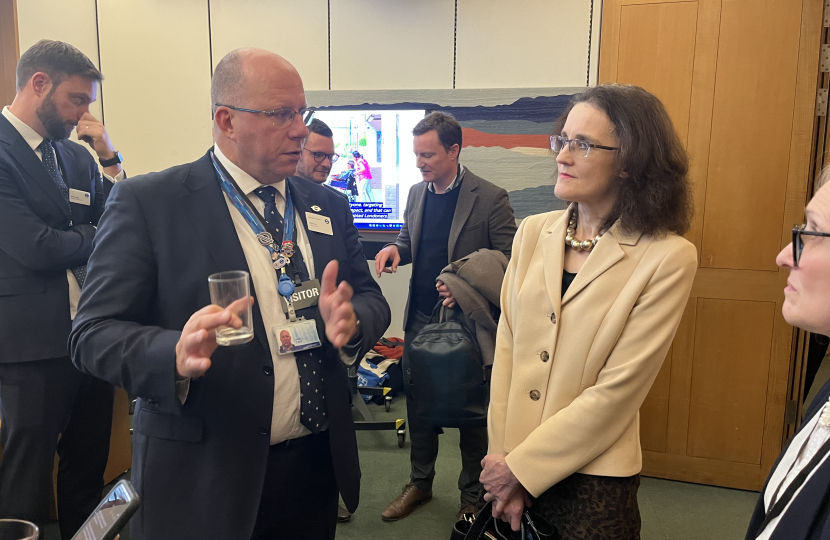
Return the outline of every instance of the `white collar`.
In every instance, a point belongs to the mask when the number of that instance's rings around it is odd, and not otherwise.
[[[20,134],[29,146],[34,150],[43,142],[44,138],[33,129],[18,118],[11,112],[8,106],[5,106],[2,111],[3,115]]]
[[[448,193],[457,187],[464,175],[465,169],[463,165],[459,164],[458,174],[456,176],[446,189],[444,193]],[[435,193],[435,189],[433,184],[431,181],[428,185],[429,191]]]
[[[261,183],[249,174],[240,168],[225,156],[217,144],[214,144],[214,155],[223,165],[245,195],[249,195],[259,188],[266,184]],[[284,180],[275,184],[271,184],[285,200],[285,189],[286,182]]]

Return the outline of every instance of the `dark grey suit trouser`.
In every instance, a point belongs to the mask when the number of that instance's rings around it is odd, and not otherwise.
[[[0,364],[0,444],[4,450],[0,465],[0,518],[16,518],[32,521],[42,527],[49,517],[55,451],[59,456],[57,482],[57,503],[62,540],[69,540],[97,506],[102,497],[103,477],[108,458],[112,420],[114,388],[109,383],[82,373],[75,368],[68,357],[54,359]]]
[[[431,490],[435,472],[435,467],[439,446],[439,435],[443,433],[442,428],[430,425],[414,414],[415,408],[412,398],[407,390],[407,422],[411,443],[410,459],[411,463],[411,482],[424,491]],[[480,463],[487,453],[488,447],[487,427],[460,427],[460,446],[462,466],[458,481],[458,487],[461,492],[461,502],[467,504],[478,504],[481,486],[479,479],[482,468]],[[415,309],[411,309],[408,316],[405,334],[404,354],[402,360],[404,376],[404,382],[409,381],[408,349],[409,345],[416,335],[430,321],[430,315],[422,313]]]

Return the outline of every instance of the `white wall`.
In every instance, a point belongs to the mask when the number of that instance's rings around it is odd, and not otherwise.
[[[262,47],[282,54],[299,69],[307,90],[391,90],[503,88],[585,87],[591,35],[591,82],[595,84],[598,53],[600,1],[594,2],[593,29],[590,23],[591,0],[458,0],[457,19],[454,0],[203,0],[23,0],[17,4],[21,52],[43,37],[71,42],[98,64],[105,76],[99,101],[92,108],[93,115],[102,116],[115,145],[125,158],[124,166],[131,177],[198,159],[211,144],[210,79],[214,65],[229,51],[244,46]],[[378,281],[392,308],[393,320],[387,335],[403,337],[402,320],[411,269],[403,266],[395,275],[386,274]]]
[[[376,281],[380,286],[383,294],[390,306],[392,318],[390,325],[385,334],[386,337],[404,337],[403,318],[407,299],[412,267],[412,265],[400,266],[395,274],[383,274],[379,279],[375,272],[374,261],[368,261],[369,268]]]
[[[211,145],[209,87],[213,66],[231,49],[247,46],[263,47],[284,55],[300,70],[307,90],[382,90],[453,89],[453,68],[456,88],[499,88],[578,87],[586,85],[590,28],[590,0],[458,0],[457,20],[454,0],[303,0],[27,0],[17,3],[21,52],[43,37],[71,42],[98,63],[105,77],[98,105],[92,108],[94,115],[103,117],[113,141],[125,158],[124,168],[133,176],[196,159]],[[596,30],[601,2],[594,2]],[[597,51],[598,39],[594,39],[591,49]]]
[[[458,15],[456,88],[568,87],[586,86],[589,49],[588,44],[591,3],[584,0],[552,0],[483,2],[479,0],[458,0]]]

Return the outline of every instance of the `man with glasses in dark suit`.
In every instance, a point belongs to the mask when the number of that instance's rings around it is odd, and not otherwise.
[[[110,384],[77,371],[70,361],[66,345],[104,203],[115,181],[123,179],[120,154],[116,152],[102,123],[90,114],[89,105],[96,100],[102,75],[89,58],[70,44],[43,39],[22,54],[17,66],[17,93],[11,106],[4,108],[0,117],[0,417],[0,442],[4,453],[0,470],[0,518],[23,518],[42,525],[49,517],[54,456],[58,452],[57,502],[62,539],[69,540],[99,503],[108,456],[114,391]],[[73,129],[98,157],[98,164],[85,147],[67,139]]]
[[[294,67],[281,56],[259,49],[238,49],[227,54],[215,67],[211,88],[214,145],[197,161],[122,182],[114,188],[100,225],[87,286],[70,339],[71,358],[80,369],[99,376],[138,396],[134,422],[132,479],[143,501],[131,522],[131,537],[137,540],[160,538],[250,540],[289,538],[334,540],[338,491],[350,511],[358,507],[360,471],[346,368],[370,350],[389,325],[390,310],[370,272],[346,201],[317,185],[293,177],[307,133],[308,112],[302,80]],[[253,339],[245,344],[219,348],[216,339],[216,328],[241,325],[239,302],[225,309],[211,304],[207,277],[226,270],[247,270],[251,280]],[[318,347],[280,352],[280,335],[285,328],[317,338]],[[284,298],[295,297],[289,309]]]

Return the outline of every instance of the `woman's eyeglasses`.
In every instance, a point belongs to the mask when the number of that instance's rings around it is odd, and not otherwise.
[[[584,157],[588,157],[591,149],[594,148],[605,150],[619,150],[619,148],[606,146],[590,143],[584,140],[578,139],[568,139],[563,136],[550,136],[551,150],[557,154],[563,150],[567,145],[570,152],[576,156],[581,155],[584,151]]]
[[[830,233],[825,233],[814,231],[805,231],[806,224],[794,226],[792,232],[793,259],[794,267],[798,267],[799,261],[804,248],[803,236],[826,237],[830,237]]]
[[[315,152],[304,148],[303,150],[311,153],[313,158],[315,162],[319,164],[328,158],[333,165],[339,158],[340,154],[334,153],[330,154],[322,152]]]

